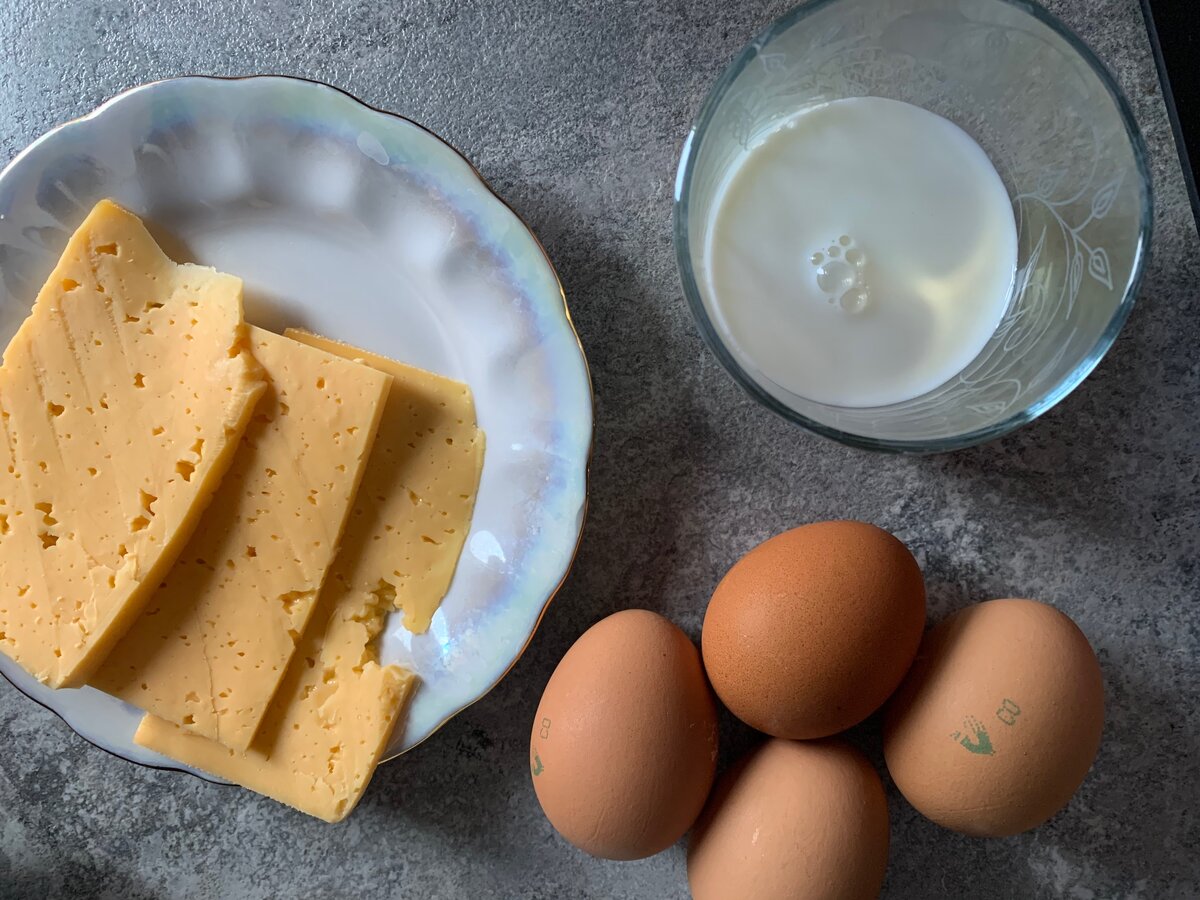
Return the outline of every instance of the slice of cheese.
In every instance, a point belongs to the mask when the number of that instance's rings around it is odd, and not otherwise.
[[[344,818],[358,802],[403,711],[414,678],[398,666],[380,666],[373,643],[389,610],[403,594],[419,605],[426,623],[450,583],[468,529],[482,464],[483,436],[476,428],[470,393],[464,385],[317,337],[288,330],[287,335],[350,359],[361,360],[393,376],[392,388],[342,546],[296,656],[248,752],[236,752],[151,715],[144,718],[134,739],[138,744],[266,795],[330,822]]]
[[[238,752],[151,715],[144,716],[135,735],[135,742],[186,764],[234,782],[328,822],[340,821],[354,808],[365,789],[415,685],[414,675],[397,666],[380,666],[369,648],[382,626],[388,603],[377,598],[352,607],[341,594],[342,603],[326,603],[333,595],[323,592],[319,608],[251,749]]]
[[[6,350],[0,374],[0,427],[5,435],[0,452],[0,649],[41,680],[55,687],[81,685],[140,612],[186,542],[227,467],[266,381],[245,345],[240,280],[204,267],[176,264],[166,257],[137,217],[108,201],[100,202],[74,234],[31,311]]]
[[[293,655],[335,554],[370,452],[392,378],[377,370],[260,329],[250,329],[252,351],[271,381],[231,466],[195,534],[141,615],[90,681],[92,685],[167,720],[241,751],[248,747]]]
[[[394,606],[404,613],[403,623],[413,633],[425,632],[449,587],[468,531],[483,464],[485,436],[477,426],[472,395],[468,385],[297,329],[287,329],[286,336],[334,354],[361,361],[393,376],[394,385],[380,429],[376,452],[381,464],[369,466],[362,483],[360,506],[382,522],[382,533],[372,536],[362,568],[370,582],[357,585],[360,590],[374,589],[382,579],[385,592],[394,592]]]

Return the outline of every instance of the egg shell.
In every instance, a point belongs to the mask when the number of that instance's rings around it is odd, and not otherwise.
[[[802,526],[771,538],[744,555],[718,584],[706,612],[702,636],[703,659],[710,681],[723,703],[742,721],[773,736],[809,740],[835,734],[857,724],[881,706],[900,683],[916,652],[925,623],[925,589],[920,567],[903,543],[875,525],[853,521],[831,521]]]
[[[698,651],[686,634],[660,615],[644,610],[626,610],[605,618],[585,632],[563,657],[548,683],[537,711],[531,737],[530,762],[535,792],[549,821],[570,843],[597,857],[626,860],[648,857],[674,844],[691,826],[701,810],[714,780],[718,745],[716,704],[707,682]]]
[[[687,863],[689,884],[694,900],[865,900],[878,896],[887,867],[889,830],[886,796],[878,775],[863,754],[838,739],[799,743],[773,738],[744,758],[721,778],[690,838]]]
[[[932,629],[923,642],[917,660],[885,714],[884,747],[888,769],[898,788],[919,813],[948,828],[973,836],[1008,836],[1033,828],[1063,808],[1082,783],[1099,749],[1104,717],[1103,679],[1099,663],[1086,637],[1070,618],[1047,604],[1025,599],[1000,599],[962,609]]]

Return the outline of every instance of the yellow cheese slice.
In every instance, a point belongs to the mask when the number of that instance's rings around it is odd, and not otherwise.
[[[319,608],[250,750],[236,751],[151,715],[142,718],[134,742],[330,822],[341,821],[359,801],[415,685],[414,675],[397,666],[379,666],[370,647],[383,622],[388,602],[375,598],[351,607],[349,595],[339,594],[342,603],[327,603],[334,595],[323,591]]]
[[[359,590],[374,589],[378,578],[385,582],[384,591],[394,592],[394,606],[404,613],[403,623],[413,633],[425,632],[449,587],[468,531],[483,464],[485,436],[477,426],[473,399],[468,385],[297,329],[287,329],[286,336],[334,354],[361,361],[392,376],[394,385],[380,429],[376,452],[381,464],[369,466],[361,487],[362,504],[374,504],[370,512],[382,521],[383,533],[372,536],[362,568],[370,583],[358,584]]]
[[[5,351],[0,378],[0,626],[0,649],[39,679],[55,687],[81,685],[140,612],[186,542],[227,467],[265,382],[245,344],[240,280],[204,267],[176,264],[166,257],[137,217],[108,201],[100,202],[74,234],[31,311]]]
[[[271,381],[231,466],[191,541],[143,612],[90,681],[92,685],[167,720],[236,749],[247,749],[300,639],[336,550],[370,451],[392,379],[384,373],[261,329],[250,329],[252,351]]]
[[[399,719],[414,678],[398,666],[380,666],[373,643],[387,611],[404,594],[420,607],[426,624],[450,583],[469,525],[482,464],[483,436],[477,429],[469,390],[462,384],[291,329],[286,335],[350,359],[362,360],[394,377],[375,443],[339,553],[300,646],[248,752],[236,752],[151,715],[144,718],[134,738],[138,744],[237,783],[330,822],[344,818],[358,802]]]

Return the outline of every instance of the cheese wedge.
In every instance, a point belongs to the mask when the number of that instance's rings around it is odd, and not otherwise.
[[[249,751],[236,752],[151,715],[144,718],[134,738],[138,744],[271,797],[329,822],[343,819],[360,799],[398,721],[414,684],[412,675],[397,666],[380,666],[373,642],[403,591],[420,604],[426,623],[450,584],[468,529],[482,464],[483,436],[476,427],[470,392],[465,385],[305,333],[288,330],[288,336],[350,359],[360,360],[393,376],[392,387],[343,543],[299,649]]]
[[[486,436],[477,426],[472,395],[468,385],[297,329],[287,329],[286,336],[334,354],[361,361],[392,376],[394,385],[381,426],[376,452],[381,464],[369,466],[361,487],[364,504],[373,504],[370,512],[382,522],[382,535],[373,536],[364,569],[386,583],[385,591],[394,592],[394,606],[403,612],[403,624],[414,633],[425,632],[449,587],[468,532],[483,465]],[[374,582],[359,589],[374,588]]]
[[[137,217],[110,202],[100,201],[75,233],[6,352],[0,374],[0,602],[0,649],[45,683],[55,687],[81,685],[139,613],[183,547],[227,467],[265,382],[245,343],[240,280],[200,266],[177,265],[165,256]]]
[[[337,550],[354,495],[367,462],[392,379],[382,372],[254,327],[250,331],[252,350],[271,382],[259,404],[231,466],[191,541],[143,612],[90,681],[92,685],[160,717],[240,751],[248,747],[285,672]]]

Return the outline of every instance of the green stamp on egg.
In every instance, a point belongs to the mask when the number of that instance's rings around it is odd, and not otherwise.
[[[966,715],[963,720],[963,727],[952,732],[950,737],[971,754],[986,756],[995,756],[996,751],[986,725],[974,715]],[[1014,726],[1021,712],[1020,706],[1006,697],[995,713],[995,718],[1006,727]]]

